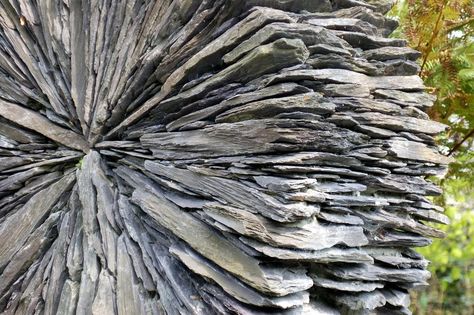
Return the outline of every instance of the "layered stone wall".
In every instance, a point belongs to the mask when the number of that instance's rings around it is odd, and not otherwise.
[[[433,138],[446,127],[430,120],[424,111],[434,102],[418,76],[417,52],[407,47],[405,41],[387,37],[398,24],[382,15],[391,5],[383,1],[331,0],[238,0],[24,1],[0,1],[0,314],[11,314],[409,314],[409,290],[426,284],[428,262],[412,248],[430,244],[431,238],[444,236],[428,222],[449,223],[441,210],[426,197],[440,194],[440,189],[425,179],[428,175],[442,175],[449,160],[438,152]]]

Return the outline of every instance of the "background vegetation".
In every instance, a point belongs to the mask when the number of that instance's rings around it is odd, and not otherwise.
[[[450,130],[438,138],[443,153],[454,157],[456,162],[451,165],[445,178],[434,178],[445,190],[444,195],[435,200],[446,208],[446,212],[451,220],[451,225],[442,227],[447,233],[447,239],[433,241],[433,245],[419,250],[432,262],[430,269],[432,276],[430,287],[413,295],[413,314],[474,314],[474,134],[474,0],[399,0],[389,14],[400,21],[400,26],[392,36],[405,38],[411,47],[421,51],[422,55],[419,61],[421,69],[420,74],[429,90],[439,98],[429,112],[431,118],[451,126]]]

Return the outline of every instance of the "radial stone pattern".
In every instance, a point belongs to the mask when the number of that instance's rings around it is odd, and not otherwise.
[[[0,0],[0,314],[340,314],[409,314],[409,289],[427,284],[427,261],[412,249],[444,235],[424,222],[448,223],[445,215],[426,198],[441,191],[424,177],[443,173],[449,160],[438,153],[433,138],[446,127],[430,120],[424,112],[434,101],[425,91],[415,61],[419,55],[401,40],[386,38],[398,24],[382,16],[391,5],[380,1],[332,0],[235,0],[122,0],[78,1]]]

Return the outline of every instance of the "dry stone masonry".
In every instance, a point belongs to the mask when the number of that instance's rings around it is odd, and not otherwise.
[[[382,15],[391,7],[389,1],[367,0],[97,0],[0,0],[0,314],[121,314],[409,314],[409,290],[427,284],[427,261],[413,249],[444,235],[429,222],[449,223],[442,209],[432,204],[427,196],[440,195],[440,189],[426,180],[426,176],[443,174],[449,159],[438,152],[433,138],[446,127],[430,120],[424,111],[434,102],[417,75],[419,53],[407,47],[405,41],[388,37],[398,24]]]

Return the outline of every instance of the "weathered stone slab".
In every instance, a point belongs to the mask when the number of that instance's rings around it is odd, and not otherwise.
[[[36,194],[22,207],[17,211],[5,219],[0,226],[0,238],[3,240],[0,244],[0,267],[4,267],[12,256],[24,243],[29,236],[35,229],[37,225],[48,213],[62,195],[71,188],[75,180],[74,175],[70,174],[64,177],[60,180]]]
[[[152,150],[155,157],[162,159],[174,159],[207,157],[230,156],[241,154],[265,153],[282,151],[313,150],[333,152],[343,152],[358,144],[364,143],[365,137],[349,130],[338,128],[331,124],[326,123],[287,119],[253,119],[240,122],[215,124],[203,129],[190,131],[149,134],[142,136],[140,140],[143,146]],[[189,153],[185,157],[180,153],[184,148]]]
[[[365,86],[357,84],[327,84],[323,86],[318,90],[326,96],[333,97],[358,97],[362,98],[370,96],[370,89]]]
[[[346,31],[351,31],[364,33],[370,35],[377,35],[377,28],[373,25],[359,19],[351,18],[344,18],[341,17],[337,18],[327,18],[321,19],[311,18],[305,21],[312,25],[321,26],[330,29]]]
[[[434,163],[443,164],[448,164],[453,161],[451,158],[444,156],[439,153],[434,149],[430,148],[424,144],[416,142],[411,141],[389,140],[387,142],[388,148],[388,152],[399,158],[403,159]]]
[[[187,124],[193,123],[205,119],[211,119],[215,116],[229,109],[263,99],[300,93],[310,92],[311,90],[303,86],[293,83],[282,83],[284,84],[279,84],[260,89],[254,92],[251,92],[240,94],[225,100],[218,104],[211,106],[205,108],[183,116],[168,124],[165,128],[169,131],[174,131],[179,129]]]
[[[316,271],[315,273],[311,273],[310,275],[314,282],[316,286],[325,288],[330,289],[334,289],[339,291],[360,292],[369,292],[373,291],[378,288],[383,288],[385,284],[378,282],[373,282],[351,281],[338,281],[318,276]]]
[[[262,119],[274,116],[281,113],[298,111],[325,115],[333,113],[335,108],[334,104],[324,101],[319,93],[307,93],[298,95],[275,99],[269,99],[255,102],[229,110],[217,116],[215,121],[219,123],[234,122],[251,119]]]
[[[331,2],[327,0],[310,0],[312,1],[304,0],[250,0],[246,2],[246,6],[266,6],[282,10],[296,12],[303,11],[301,10],[312,12],[321,12],[330,11],[332,7]]]
[[[224,63],[229,64],[235,62],[245,54],[265,43],[276,40],[281,38],[298,39],[302,40],[307,47],[318,44],[322,44],[341,49],[350,49],[350,46],[342,40],[324,28],[300,23],[271,23],[262,28],[251,37],[243,42],[234,49],[225,55],[222,59]]]
[[[436,97],[427,93],[419,93],[413,92],[409,93],[401,91],[391,90],[376,90],[373,92],[375,96],[388,99],[392,99],[413,104],[413,106],[418,106],[423,108],[427,108],[432,106],[436,98]]]
[[[204,211],[213,219],[230,228],[242,235],[248,236],[277,247],[305,249],[312,250],[319,250],[329,248],[335,245],[345,245],[349,247],[359,246],[367,244],[362,228],[355,226],[335,225],[325,225],[320,223],[315,219],[310,219],[304,222],[288,225],[277,224],[246,211],[231,207],[213,204],[204,206]]]
[[[407,47],[382,47],[375,49],[367,50],[362,53],[362,56],[369,60],[375,60],[384,61],[394,59],[401,59],[416,60],[421,54],[417,51]]]
[[[311,80],[329,83],[357,84],[366,86],[372,90],[378,89],[399,90],[411,91],[412,90],[423,90],[424,86],[422,80],[417,76],[398,76],[372,77],[359,73],[342,69],[317,69],[311,70],[297,70],[289,71],[283,74],[276,75],[268,79],[267,85],[279,82],[290,81]]]
[[[147,170],[160,176],[166,177],[178,182],[188,189],[197,193],[203,196],[211,196],[219,200],[224,200],[229,203],[245,208],[252,212],[261,214],[266,217],[282,222],[295,221],[299,219],[311,217],[315,212],[320,211],[318,207],[307,205],[303,203],[284,204],[277,199],[267,194],[263,194],[254,188],[229,179],[212,176],[204,176],[189,170],[180,169],[148,161],[144,164]]]
[[[352,248],[353,249],[343,249],[335,247],[316,251],[306,250],[292,249],[273,247],[253,239],[242,237],[240,240],[266,256],[283,260],[298,260],[319,263],[345,262],[352,263],[360,263],[364,262],[373,263],[373,259],[367,254],[364,251]]]
[[[342,268],[339,266],[325,265],[324,270],[336,277],[341,279],[348,280],[380,281],[416,283],[425,283],[430,276],[429,271],[417,269],[416,268],[410,269],[386,268],[377,265],[359,264],[356,266],[349,266]]]
[[[410,117],[403,117],[391,116],[379,113],[368,113],[349,113],[349,115],[357,121],[364,124],[390,130],[399,131],[407,131],[417,133],[424,133],[430,135],[437,134],[445,130],[447,126],[443,124],[427,120]]]
[[[312,286],[312,280],[305,276],[304,270],[300,269],[287,270],[277,269],[269,269],[259,266],[259,262],[255,259],[246,255],[229,242],[219,236],[206,225],[189,214],[182,211],[176,206],[167,201],[163,196],[157,195],[157,190],[152,193],[141,190],[135,190],[131,201],[137,204],[155,220],[187,243],[198,252],[215,263],[222,268],[237,276],[243,281],[258,290],[269,294],[281,296],[305,290]],[[224,251],[226,255],[221,255]]]
[[[243,284],[228,274],[224,273],[216,267],[210,264],[196,254],[187,249],[183,249],[175,247],[171,247],[170,252],[180,258],[181,261],[189,268],[195,272],[207,278],[211,278],[217,283],[229,294],[235,298],[247,304],[266,307],[276,307],[285,309],[291,307],[300,306],[309,302],[309,294],[306,292],[295,293],[281,297],[271,297],[265,296]]]
[[[52,123],[45,117],[38,113],[20,106],[12,103],[8,103],[4,101],[0,101],[0,116],[1,116],[17,124],[25,126],[28,129],[33,130],[61,144],[87,153],[89,150],[89,146],[85,140],[79,135],[71,131],[58,126]]]
[[[376,36],[366,35],[365,33],[349,31],[334,31],[336,35],[343,39],[347,42],[354,48],[360,48],[364,50],[376,49],[383,47],[403,47],[407,45],[405,40]]]

